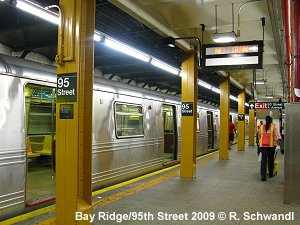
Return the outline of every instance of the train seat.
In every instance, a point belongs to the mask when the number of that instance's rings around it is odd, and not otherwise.
[[[30,139],[29,137],[26,137],[26,149],[27,157],[31,158],[35,157],[39,157],[41,155],[40,153],[32,152],[31,146]]]
[[[45,135],[44,141],[43,143],[43,147],[42,151],[38,152],[42,155],[51,155],[52,153],[52,136],[50,135]]]

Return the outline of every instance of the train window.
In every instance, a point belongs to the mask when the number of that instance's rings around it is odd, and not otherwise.
[[[28,84],[25,87],[26,115],[27,113],[27,135],[47,135],[52,133],[52,126],[56,124],[52,120],[52,111],[53,103],[52,101],[55,97],[52,92],[52,88],[34,85]]]
[[[126,104],[116,103],[115,106],[116,129],[116,136],[119,138],[142,136],[144,135],[143,124],[142,106],[136,105]]]
[[[166,105],[164,105],[163,108],[164,127],[164,133],[168,133],[173,134],[174,132],[174,127],[173,114],[173,110],[172,106]]]

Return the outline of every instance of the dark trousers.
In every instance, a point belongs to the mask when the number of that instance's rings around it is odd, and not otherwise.
[[[268,167],[269,175],[273,176],[274,162],[275,147],[260,147],[260,150],[262,154],[261,169],[261,175],[262,177],[266,177],[266,165],[268,161]]]

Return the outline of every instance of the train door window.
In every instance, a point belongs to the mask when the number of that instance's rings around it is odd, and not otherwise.
[[[213,148],[213,142],[214,138],[213,129],[213,116],[212,112],[208,111],[207,112],[207,119],[208,135],[208,148],[211,149]]]
[[[176,159],[177,157],[177,133],[175,123],[176,125],[176,118],[175,107],[170,105],[163,105],[163,116],[164,136],[164,162],[168,162]]]
[[[197,112],[197,132],[200,132],[200,114],[201,113]]]
[[[116,133],[117,138],[139,137],[144,136],[143,121],[142,106],[138,105],[127,104],[121,103],[116,103],[115,106],[116,131]]]
[[[27,163],[26,197],[27,205],[36,204],[37,201],[45,201],[49,199],[53,199],[55,192],[55,184],[54,177],[55,165],[54,158],[55,146],[54,142],[55,136],[55,88],[31,84],[26,84],[24,88],[26,116],[26,141]]]

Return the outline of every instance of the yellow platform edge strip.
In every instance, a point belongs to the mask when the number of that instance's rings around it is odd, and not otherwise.
[[[95,196],[105,192],[113,190],[139,181],[162,173],[171,170],[180,166],[180,164],[176,164],[176,165],[156,171],[149,174],[144,175],[124,182],[105,188],[99,190],[92,193],[92,196]],[[9,225],[26,220],[51,211],[55,209],[55,204],[50,206],[36,210],[32,211],[28,213],[17,216],[4,221],[0,222],[0,225]],[[197,157],[197,160],[207,157],[218,152],[219,151],[216,151]],[[52,223],[47,223],[48,220],[39,224],[50,224]],[[49,219],[53,221],[53,218]],[[95,205],[96,202],[92,204]]]

